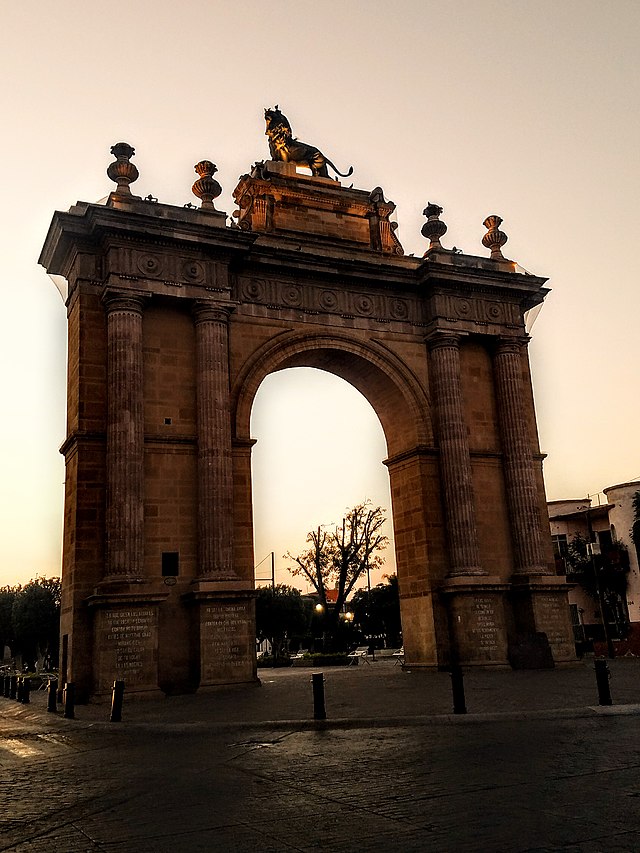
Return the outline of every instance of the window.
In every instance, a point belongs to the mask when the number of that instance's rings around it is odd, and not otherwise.
[[[179,552],[162,552],[162,577],[175,576],[179,575]]]
[[[565,558],[568,553],[568,545],[567,534],[552,534],[552,539],[554,554],[555,557]]]

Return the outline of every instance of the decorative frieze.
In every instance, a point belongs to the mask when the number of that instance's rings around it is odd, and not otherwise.
[[[418,306],[415,300],[394,295],[386,292],[374,293],[365,293],[341,287],[328,287],[320,285],[301,285],[297,283],[272,279],[240,277],[238,281],[238,297],[239,301],[285,309],[290,308],[306,311],[372,319],[386,322],[393,321],[418,323]]]
[[[110,247],[108,255],[108,275],[112,280],[155,281],[174,286],[195,285],[225,289],[230,287],[226,265],[178,253],[164,252],[161,246],[155,251],[138,251],[134,248],[124,245]]]

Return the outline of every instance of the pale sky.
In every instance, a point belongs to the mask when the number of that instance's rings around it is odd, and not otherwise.
[[[640,364],[640,283],[636,262],[640,217],[640,4],[635,0],[451,0],[277,0],[230,3],[219,0],[132,0],[125,4],[67,0],[52,3],[0,0],[1,143],[0,271],[3,300],[1,346],[3,416],[0,422],[2,457],[0,585],[59,573],[64,469],[58,449],[65,436],[65,309],[58,292],[36,262],[54,209],[66,210],[77,200],[98,201],[114,187],[105,174],[112,144],[124,140],[135,146],[140,177],[133,190],[179,206],[192,200],[193,165],[204,157],[215,161],[224,191],[216,206],[232,213],[235,182],[256,160],[268,158],[263,107],[280,104],[298,137],[321,148],[341,169],[354,164],[353,185],[368,191],[379,184],[397,205],[398,233],[407,253],[423,254],[422,211],[429,200],[442,205],[448,229],[443,245],[482,255],[483,218],[496,212],[509,238],[504,254],[535,274],[548,276],[552,291],[533,328],[530,352],[549,499],[580,497],[640,476],[638,368]],[[289,581],[281,554],[303,547],[305,532],[319,523],[339,521],[345,508],[367,497],[378,503],[389,502],[384,437],[372,409],[350,386],[327,375],[294,371],[267,378],[254,407],[256,562],[274,549],[280,581]]]

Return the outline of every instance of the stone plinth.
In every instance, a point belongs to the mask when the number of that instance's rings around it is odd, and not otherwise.
[[[220,583],[202,581],[194,585],[194,590],[185,597],[194,606],[194,625],[198,638],[200,669],[199,689],[223,684],[252,682],[257,680],[257,672],[255,650],[255,595],[248,582]]]
[[[379,188],[371,192],[343,187],[337,181],[298,173],[292,164],[268,161],[254,167],[250,175],[242,176],[233,196],[238,206],[238,222],[242,230],[293,236],[322,237],[342,240],[384,253],[402,255],[403,249],[395,233],[396,224],[390,221],[390,216],[395,209],[395,203],[385,200]]]
[[[91,597],[88,603],[94,614],[93,627],[94,662],[93,675],[93,696],[110,695],[114,680],[124,680],[127,694],[135,693],[152,695],[161,693],[158,684],[158,614],[160,602],[167,596],[162,594],[138,593],[129,595],[111,595],[99,594]]]
[[[510,596],[512,603],[516,634],[516,643],[521,646],[527,636],[532,637],[541,633],[545,634],[555,663],[565,663],[574,661],[576,657],[567,598],[567,585],[564,577],[544,576],[519,577],[515,575],[511,588]]]
[[[450,578],[440,590],[448,605],[452,662],[461,662],[469,666],[481,666],[495,668],[508,667],[507,652],[507,634],[504,610],[504,593],[508,586],[495,577],[484,576],[480,578],[468,577]]]

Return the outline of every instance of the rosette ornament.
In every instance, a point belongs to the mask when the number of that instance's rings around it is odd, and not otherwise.
[[[497,215],[490,215],[484,220],[483,225],[488,229],[482,240],[482,244],[491,251],[491,259],[497,261],[506,260],[503,255],[501,249],[503,245],[507,242],[508,236],[503,232],[498,229],[503,221],[501,217]]]
[[[199,177],[193,185],[192,190],[195,196],[201,200],[201,209],[215,210],[213,199],[218,197],[222,191],[221,185],[213,178],[213,174],[217,171],[217,167],[211,161],[203,160],[196,164],[194,168]]]
[[[139,172],[136,166],[130,162],[130,158],[135,155],[135,148],[124,142],[120,142],[111,147],[110,152],[117,159],[107,167],[107,173],[108,177],[117,184],[116,195],[123,196],[131,196],[131,191],[129,185],[139,177]]]
[[[430,240],[430,245],[425,255],[429,252],[438,249],[442,249],[440,239],[447,231],[447,225],[442,221],[439,218],[443,211],[443,208],[434,203],[429,202],[423,213],[427,218],[427,222],[422,227],[421,232],[424,237]]]

